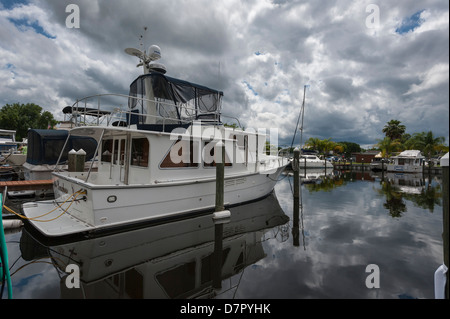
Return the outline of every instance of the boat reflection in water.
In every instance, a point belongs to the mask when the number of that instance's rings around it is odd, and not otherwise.
[[[331,165],[328,169],[322,168],[310,168],[306,169],[302,168],[299,169],[299,176],[301,179],[301,184],[310,184],[319,183],[323,181],[324,179],[329,178],[334,176],[334,172],[332,167]],[[285,172],[290,176],[294,176],[294,172],[291,170],[286,170]]]
[[[222,293],[213,287],[214,274],[219,274],[219,281],[227,279],[243,271],[245,267],[265,258],[262,242],[272,232],[286,232],[288,228],[282,227],[290,220],[281,208],[274,193],[262,200],[230,208],[231,214],[230,220],[219,228],[215,225],[211,214],[172,222],[87,240],[58,244],[53,244],[45,239],[39,242],[39,237],[33,237],[33,229],[23,229],[20,245],[23,257],[29,261],[49,257],[62,278],[60,286],[62,298],[210,298]],[[78,265],[80,272],[80,289],[67,289],[66,278],[71,275],[66,272],[66,268],[69,264]],[[222,246],[222,255],[215,254],[214,248]],[[239,288],[237,284],[232,287],[227,287],[228,291]],[[216,261],[222,259],[221,267],[216,266]],[[221,241],[220,245],[215,245],[215,239]],[[216,229],[222,229],[219,235]]]

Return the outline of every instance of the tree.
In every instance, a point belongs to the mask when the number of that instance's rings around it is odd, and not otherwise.
[[[376,140],[379,142],[375,145],[381,150],[382,154],[382,157],[385,158],[390,156],[391,152],[397,151],[401,150],[402,145],[399,139],[392,140],[390,137],[385,137],[385,138],[381,140]]]
[[[352,142],[343,141],[338,143],[344,146],[344,150],[345,156],[346,158],[350,158],[352,153],[356,153],[361,152],[361,148],[359,144]]]
[[[435,137],[431,131],[428,132],[414,133],[408,141],[406,141],[405,145],[407,148],[420,150],[429,160],[434,154],[444,150],[445,148],[444,141],[445,143],[445,137]]]
[[[15,103],[11,105],[9,104],[4,105],[0,110],[0,128],[4,129],[15,130],[16,132],[16,139],[19,141],[27,137],[28,129],[32,128],[37,129],[47,129],[49,126],[52,127],[57,124],[57,122],[51,113],[47,111],[42,112],[43,110],[40,106],[32,103],[24,104]]]
[[[387,137],[391,138],[391,140],[400,139],[405,132],[406,128],[405,126],[400,124],[401,122],[397,120],[392,119],[385,125],[382,131],[386,136]]]
[[[320,148],[321,140],[318,138],[310,137],[305,143],[305,147],[310,148],[308,149],[316,150],[320,152],[321,151]]]
[[[331,142],[331,138],[329,138],[321,141],[321,148],[325,156],[327,156],[328,155],[330,151],[334,150],[336,143],[332,141]]]

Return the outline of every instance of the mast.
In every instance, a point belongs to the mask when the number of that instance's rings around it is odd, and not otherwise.
[[[301,119],[300,136],[300,150],[302,147],[303,129],[304,117],[304,109],[305,105],[306,89],[307,85],[304,85],[304,92],[302,106],[301,111],[301,115],[302,121]]]
[[[304,85],[304,93],[302,106],[298,117],[296,126],[293,138],[291,143],[291,147],[292,149],[293,145],[298,127],[300,121],[300,117],[302,119],[301,124],[301,129],[300,127],[301,132],[300,137],[300,149],[302,145],[303,126],[304,114],[305,98],[307,85]]]

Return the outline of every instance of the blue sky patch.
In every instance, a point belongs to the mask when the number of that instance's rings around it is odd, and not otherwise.
[[[243,82],[247,87],[250,91],[252,91],[255,96],[258,96],[258,92],[256,92],[256,91],[247,81],[243,81]]]
[[[29,1],[27,0],[0,0],[0,2],[5,9],[11,9],[14,7],[24,4],[28,4]]]
[[[425,10],[420,10],[412,15],[412,16],[405,18],[403,20],[401,24],[395,31],[399,34],[404,34],[414,30],[421,25],[424,21],[425,20],[420,17],[421,13]]]
[[[12,78],[12,79],[16,79],[15,78],[17,74],[15,71],[16,67],[12,64],[11,63],[7,63],[5,69],[9,71],[10,71]]]
[[[42,28],[37,21],[30,22],[29,20],[24,18],[20,19],[18,19],[8,18],[8,20],[12,22],[19,30],[23,31],[29,28],[33,28],[36,33],[43,35],[48,38],[53,39],[57,38],[55,37],[57,36],[53,36],[48,33]]]

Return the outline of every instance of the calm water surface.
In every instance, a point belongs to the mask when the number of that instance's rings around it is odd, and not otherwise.
[[[303,179],[299,209],[294,209],[293,196],[293,176],[285,175],[276,185],[275,194],[257,202],[232,208],[232,219],[221,227],[213,224],[211,216],[204,216],[93,239],[61,243],[43,241],[26,227],[17,232],[6,234],[12,278],[14,298],[187,298],[196,297],[250,299],[257,298],[434,298],[434,272],[443,263],[441,181],[439,177],[425,178],[421,176],[384,174],[383,178],[369,173],[338,173],[314,179],[323,172],[309,171],[308,177]],[[68,263],[80,266],[81,288],[67,289],[65,271]],[[367,288],[365,279],[373,273],[365,272],[368,264],[379,266],[379,288]],[[222,245],[221,262],[213,252],[220,250]],[[20,202],[8,201],[7,206],[17,206]]]

